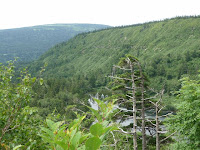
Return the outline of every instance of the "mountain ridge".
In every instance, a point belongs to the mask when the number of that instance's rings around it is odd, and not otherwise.
[[[33,60],[37,58],[46,51],[54,45],[68,40],[79,33],[92,31],[110,27],[110,26],[105,25],[91,24],[48,24],[46,25],[40,25],[36,26],[19,28],[9,29],[0,30],[0,57],[0,62],[5,62],[9,60],[14,59],[14,57],[19,57],[19,60],[24,61],[29,61]]]
[[[176,18],[170,19],[158,22],[159,21],[124,27],[117,27],[104,30],[87,33],[83,33],[76,36],[68,41],[57,45],[49,50],[31,65],[33,66],[29,68],[34,72],[36,72],[38,68],[42,67],[46,62],[48,65],[43,76],[50,77],[72,77],[80,74],[85,75],[92,74],[92,72],[98,76],[96,73],[101,72],[103,76],[110,73],[113,65],[117,63],[120,57],[122,57],[126,54],[131,54],[139,58],[145,70],[155,83],[166,86],[168,88],[175,85],[179,86],[178,81],[182,75],[189,73],[189,74],[193,75],[197,74],[200,64],[199,58],[200,56],[200,17],[180,17]]]

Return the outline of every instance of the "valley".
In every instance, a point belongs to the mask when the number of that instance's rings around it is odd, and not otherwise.
[[[42,149],[65,149],[69,150],[82,149],[94,150],[99,149],[131,149],[168,150],[197,149],[200,145],[200,121],[199,117],[200,111],[199,107],[200,83],[199,77],[200,61],[200,16],[186,16],[126,26],[112,27],[103,25],[75,24],[68,25],[64,24],[39,26],[2,31],[0,29],[0,36],[5,37],[0,40],[0,60],[1,64],[0,69],[0,107],[0,127],[2,131],[0,135],[0,143],[2,147],[13,147],[18,146],[23,148]],[[90,106],[87,99],[99,92],[104,98],[94,97],[95,104],[95,108]],[[16,62],[4,63],[16,56],[20,57]],[[31,136],[32,140],[27,141]]]

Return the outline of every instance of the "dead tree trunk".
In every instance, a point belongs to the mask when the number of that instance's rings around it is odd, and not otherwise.
[[[137,150],[138,149],[137,142],[137,118],[136,120],[137,115],[136,100],[135,92],[136,88],[135,83],[135,78],[133,66],[132,62],[128,59],[128,63],[130,64],[131,73],[132,91],[132,101],[133,107],[132,105],[133,113],[133,136],[134,150]]]
[[[155,117],[156,125],[155,123],[156,133],[156,150],[160,150],[160,131],[161,133],[159,124],[160,123],[159,118],[159,113],[162,109],[164,107],[160,108],[158,108],[162,105],[160,104],[162,100],[162,96],[164,92],[164,90],[162,90],[160,94],[160,97],[158,101],[156,102],[149,101],[154,105],[155,109],[155,111],[156,115]]]
[[[137,124],[140,124],[140,121],[138,121],[138,118],[141,119],[142,137],[142,150],[146,150],[148,146],[147,145],[148,141],[147,140],[148,136],[146,136],[146,129],[152,129],[152,128],[156,130],[156,132],[152,133],[152,137],[156,135],[156,150],[160,150],[160,144],[171,136],[171,135],[163,139],[160,139],[160,134],[165,132],[160,130],[160,118],[159,114],[164,107],[162,105],[162,98],[164,91],[163,89],[160,93],[153,90],[154,93],[156,93],[155,96],[147,98],[146,91],[146,90],[150,90],[147,86],[147,82],[146,77],[143,72],[141,66],[139,62],[135,57],[128,55],[126,57],[121,59],[119,65],[120,66],[114,66],[113,71],[111,78],[115,79],[114,84],[118,84],[115,89],[123,91],[126,95],[121,97],[122,100],[123,98],[123,104],[128,104],[129,108],[133,109],[128,111],[133,113],[129,116],[131,116],[133,120],[133,127],[131,132],[126,132],[122,130],[124,134],[133,134],[133,148],[134,150],[138,150],[138,146],[137,141],[138,137],[137,132],[137,128],[138,130]],[[145,112],[149,107],[150,106],[145,104],[149,103],[149,102],[153,104],[153,109],[155,109],[156,116],[152,121],[146,118],[145,116]],[[120,69],[120,76],[115,76],[115,72],[114,74],[116,68]],[[151,99],[157,99],[159,94],[160,95],[160,99],[156,102],[151,101]],[[151,125],[147,124],[147,121],[149,121]],[[152,109],[152,104],[151,107]]]
[[[141,110],[142,126],[142,150],[146,150],[147,148],[146,133],[146,125],[145,110],[145,98],[144,93],[145,95],[144,82],[144,77],[140,63],[138,61],[138,66],[139,68],[141,81],[140,85],[141,91],[141,108],[142,106]]]
[[[120,76],[114,76],[114,72],[110,77],[114,79],[115,79],[114,83],[118,83],[122,86],[116,86],[122,88],[123,86],[123,91],[124,91],[128,92],[127,97],[128,97],[127,102],[132,104],[132,112],[133,126],[132,130],[133,138],[133,148],[134,150],[138,150],[138,146],[137,141],[138,138],[137,131],[138,128],[137,123],[139,117],[141,120],[142,126],[141,124],[142,130],[142,150],[146,150],[147,149],[146,132],[146,127],[145,108],[145,98],[145,84],[144,86],[145,79],[141,66],[139,62],[135,57],[131,56],[127,56],[124,58],[122,58],[120,62],[121,62],[119,66],[114,66],[114,67],[113,71],[117,71],[115,69],[117,68],[123,71],[123,73],[119,75],[122,75]],[[139,115],[138,114],[139,108],[141,111]],[[141,105],[136,105],[139,103]]]
[[[160,139],[159,134],[159,106],[158,105],[159,101],[155,103],[157,104],[155,105],[156,109],[156,150],[160,150],[160,141],[159,137]]]
[[[161,117],[164,117],[165,116],[165,117],[169,115],[170,114],[172,113],[168,113],[167,115],[163,115],[160,116],[159,114],[164,107],[164,106],[161,105],[163,98],[162,99],[164,92],[164,90],[162,90],[159,95],[160,95],[160,96],[159,100],[155,103],[151,101],[150,102],[154,105],[156,114],[155,120],[156,122],[155,127],[156,125],[156,150],[160,150],[160,146],[161,142],[165,141],[166,140],[171,137],[174,133],[167,137],[161,140],[160,139],[160,134],[164,133],[166,132],[161,131],[160,128],[160,122],[162,122],[158,119]]]

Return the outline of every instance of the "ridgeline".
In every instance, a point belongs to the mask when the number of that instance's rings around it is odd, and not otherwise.
[[[29,27],[20,28],[12,29],[0,30],[0,62],[3,63],[7,61],[15,59],[13,58],[15,57],[19,57],[20,62],[25,62],[23,61],[29,62],[36,59],[50,48],[56,44],[66,41],[78,34],[84,32],[92,31],[100,29],[110,27],[105,25],[89,24],[52,24],[50,25],[44,25]]]
[[[91,76],[91,73],[97,80],[104,77],[106,75],[111,73],[112,65],[117,63],[120,57],[122,57],[128,53],[138,57],[140,61],[143,65],[147,73],[153,81],[153,85],[160,88],[164,86],[167,91],[175,90],[179,88],[178,80],[185,74],[196,75],[199,69],[200,63],[199,56],[200,58],[200,17],[176,17],[178,18],[168,19],[163,21],[153,22],[129,26],[112,28],[102,30],[93,32],[79,34],[67,42],[64,42],[53,47],[32,64],[30,68],[33,72],[37,72],[46,62],[48,65],[43,76],[50,77],[72,77],[79,75]]]

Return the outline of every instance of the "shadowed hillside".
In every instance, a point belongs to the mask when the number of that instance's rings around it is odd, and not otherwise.
[[[53,24],[51,25],[45,25],[29,27],[19,28],[14,29],[0,30],[0,62],[3,62],[14,59],[14,57],[19,57],[20,62],[21,61],[29,61],[33,60],[37,58],[46,51],[54,45],[68,40],[74,36],[80,33],[85,32],[97,30],[104,28],[105,28],[109,27],[105,25],[85,24]]]

